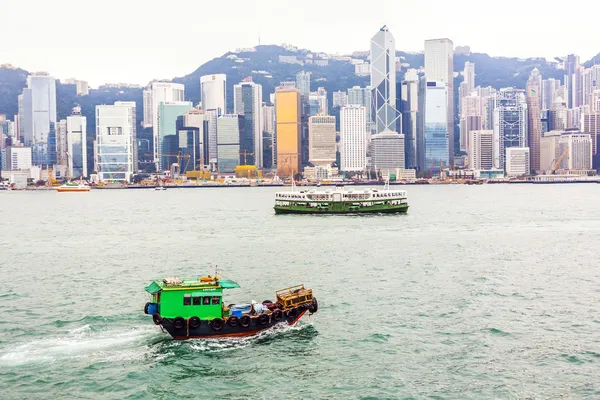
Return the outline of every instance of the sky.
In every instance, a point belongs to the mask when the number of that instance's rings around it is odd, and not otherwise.
[[[88,81],[92,87],[115,82],[145,84],[154,79],[168,79],[189,74],[205,62],[241,47],[251,47],[260,44],[290,44],[316,51],[341,54],[359,50],[368,50],[370,39],[382,25],[387,25],[395,38],[397,51],[422,51],[424,40],[445,37],[452,39],[455,45],[469,45],[472,51],[498,56],[551,58],[572,53],[579,54],[583,63],[600,52],[597,17],[600,13],[600,0],[580,0],[573,6],[554,0],[504,0],[500,1],[464,0],[369,0],[365,1],[315,0],[234,0],[218,1],[196,0],[104,0],[100,1],[72,0],[0,0],[2,10],[0,64],[9,63],[30,71],[47,71],[59,79],[74,78]]]

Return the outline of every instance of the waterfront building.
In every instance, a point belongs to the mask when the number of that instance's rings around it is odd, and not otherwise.
[[[447,115],[448,109],[447,105],[448,97],[447,93],[448,87],[447,83],[442,81],[427,81],[425,100],[425,120],[424,137],[425,169],[431,169],[433,173],[440,172],[443,162],[444,166],[450,166],[449,153],[449,136],[447,128]]]
[[[86,131],[87,121],[85,116],[81,115],[81,107],[74,107],[72,111],[72,115],[67,117],[67,136],[68,158],[68,170],[70,178],[83,177],[88,177],[87,160],[87,136]]]
[[[568,148],[566,156],[562,160],[559,168],[569,170],[592,170],[592,143],[591,136],[588,134],[576,132],[565,132],[560,137],[558,144],[559,148],[557,153],[561,154]]]
[[[37,73],[27,76],[27,86],[19,97],[20,141],[27,146],[31,146],[32,156],[32,165],[37,166],[47,167],[57,163],[56,152],[56,138],[55,127],[57,120],[56,97],[56,82],[55,78],[45,73]]]
[[[218,114],[219,115],[227,113],[226,104],[226,74],[213,74],[200,77],[201,93],[201,104],[203,110],[217,110]]]
[[[116,101],[113,105],[127,107],[131,108],[130,115],[132,119],[130,122],[132,128],[133,144],[133,173],[137,172],[139,168],[138,143],[137,138],[137,122],[136,101]]]
[[[383,175],[389,176],[392,171],[405,168],[405,136],[396,132],[389,131],[385,131],[371,136],[370,144],[371,166],[377,170],[381,171]]]
[[[403,82],[401,84],[401,96],[399,105],[401,116],[401,121],[402,127],[401,131],[405,136],[405,160],[406,168],[410,169],[418,167],[417,158],[417,141],[418,131],[422,131],[422,126],[418,125],[419,101],[419,77],[416,69],[410,69],[405,73]]]
[[[581,132],[590,134],[591,138],[592,145],[593,163],[593,168],[598,169],[600,168],[600,155],[598,151],[598,139],[600,135],[600,113],[592,112],[594,113],[585,113],[581,116],[580,129]]]
[[[242,139],[244,135],[245,124],[243,116],[236,114],[225,114],[218,117],[217,128],[217,158],[218,170],[221,172],[230,173],[235,172],[235,168],[239,165],[243,165],[244,152],[249,149],[242,149]]]
[[[364,107],[356,105],[349,105],[340,109],[340,140],[339,144],[340,152],[340,170],[346,172],[353,171],[355,172],[366,170],[366,158],[368,137],[368,133],[366,129],[366,113]]]
[[[469,160],[468,164],[470,169],[475,170],[489,170],[493,169],[493,163],[494,159],[493,152],[493,130],[473,130],[469,132]]]
[[[527,147],[527,105],[524,91],[512,88],[505,88],[497,92],[494,99],[494,168],[501,169],[505,169],[506,149],[512,147],[522,148]]]
[[[148,88],[143,90],[143,119],[142,126],[145,128],[149,128],[153,126],[154,117],[153,116],[154,114],[152,96],[152,88]]]
[[[309,117],[309,162],[315,166],[325,166],[330,165],[336,161],[336,120],[335,116],[321,115],[317,115]]]
[[[398,117],[398,112],[396,106],[396,73],[395,62],[396,58],[395,45],[395,40],[387,26],[383,26],[375,35],[371,40],[370,52],[371,70],[370,78],[371,96],[371,116],[373,120],[374,132],[378,133],[388,130],[395,131]]]
[[[67,121],[68,120],[64,119],[57,122],[56,127],[56,135],[57,157],[57,165],[66,166],[68,165],[68,151],[67,128]]]
[[[152,114],[152,119],[154,150],[154,163],[155,161],[157,171],[161,168],[160,157],[162,143],[160,143],[159,124],[159,108],[162,103],[184,102],[184,85],[170,82],[151,82]],[[176,117],[172,122],[174,131]]]
[[[179,137],[177,129],[177,123],[178,117],[184,116],[186,112],[193,108],[191,102],[180,101],[174,102],[161,102],[158,109],[158,123],[157,121],[158,145],[157,151],[158,159],[158,171],[163,170],[170,169],[173,164],[178,163]]]
[[[134,141],[135,109],[127,104],[116,104],[122,102],[117,102],[113,105],[98,105],[95,110],[96,122],[95,160],[94,165],[101,182],[130,182],[135,170],[134,159]]]
[[[542,134],[540,102],[540,82],[530,80],[527,85],[526,95],[528,119],[528,143],[530,150],[531,171],[540,171],[540,142]]]
[[[23,146],[8,146],[3,148],[0,157],[2,160],[2,170],[14,171],[21,170],[30,170],[32,167],[32,148]]]
[[[301,101],[299,89],[282,87],[276,89],[275,111],[276,117],[277,172],[281,178],[288,178],[300,172],[302,163],[301,156],[301,130],[300,126],[301,110]]]
[[[542,171],[548,171],[553,168],[554,164],[558,160],[560,156],[559,149],[559,142],[562,132],[563,131],[553,130],[545,133],[540,142],[540,165]]]
[[[208,168],[208,112],[198,108],[194,108],[185,112],[183,119],[178,121],[179,126],[178,131],[180,138],[180,149],[185,148],[184,153],[189,155],[190,161],[187,170],[191,170],[197,167],[200,169]]]
[[[507,147],[506,150],[506,172],[507,176],[512,177],[528,175],[530,174],[530,152],[528,147]]]
[[[347,105],[348,103],[347,93],[340,91],[335,91],[337,92],[333,92],[333,107],[343,107]]]
[[[246,165],[254,165],[259,169],[263,169],[263,138],[261,126],[262,106],[262,86],[251,81],[251,79],[234,85],[234,113],[244,116],[243,120],[245,124],[244,131],[244,137],[241,138],[241,146],[245,149],[252,149],[246,155]]]
[[[446,157],[450,163],[453,162],[454,154],[454,77],[453,67],[454,53],[453,42],[449,39],[444,38],[440,39],[425,40],[425,75],[428,82],[437,82],[438,87],[442,83],[446,85],[446,108],[445,115],[447,120],[446,127],[446,132],[448,144],[448,157]]]
[[[206,110],[207,114],[208,128],[208,157],[210,169],[213,171],[217,171],[217,122],[219,114],[218,110]]]
[[[277,164],[276,160],[277,152],[275,129],[275,106],[263,105],[261,110],[262,114],[261,119],[261,129],[263,137],[263,166],[266,168],[271,168]]]

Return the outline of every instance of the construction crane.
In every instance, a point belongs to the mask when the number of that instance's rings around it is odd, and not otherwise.
[[[177,163],[180,167],[180,171],[181,169],[181,159],[187,159],[186,166],[182,169],[186,171],[190,161],[190,155],[188,154],[184,154],[183,155],[181,151],[176,154],[165,153],[161,153],[157,154],[157,157],[163,157],[161,156],[168,157],[176,157],[177,159]],[[152,154],[145,154],[145,156],[155,156]]]
[[[555,172],[558,168],[560,164],[563,159],[567,154],[569,149],[569,147],[566,147],[558,159],[553,166],[550,172],[551,174],[555,174]]]
[[[243,155],[244,159],[244,164],[242,165],[247,165],[247,156],[254,156],[255,153],[253,152],[249,152],[245,150],[244,151],[240,151],[240,155]]]

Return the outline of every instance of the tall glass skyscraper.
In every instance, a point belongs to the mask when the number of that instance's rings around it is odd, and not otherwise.
[[[447,127],[447,91],[448,89],[446,83],[442,81],[428,81],[426,85],[425,102],[425,127],[424,131],[425,163],[424,168],[427,170],[431,169],[435,173],[441,171],[441,162],[445,166],[449,166],[449,137]]]
[[[262,92],[262,86],[253,82],[250,80],[234,85],[234,114],[244,115],[244,137],[241,138],[241,146],[246,149],[251,149],[246,155],[246,161],[247,165],[254,165],[259,169],[263,167],[262,163],[263,157],[263,144],[261,124]]]
[[[396,121],[399,117],[396,107],[396,83],[395,60],[395,41],[387,26],[383,26],[371,40],[370,56],[371,60],[371,77],[370,84],[372,92],[371,101],[371,115],[374,120],[375,133],[379,133],[385,130],[396,131]]]
[[[117,105],[122,102],[116,102],[115,105],[100,105],[96,106],[96,119],[95,164],[100,180],[111,182],[115,181],[126,182],[130,182],[135,170],[134,161],[134,131],[135,117],[134,108],[126,104]]]
[[[180,101],[182,102],[161,102],[158,111],[158,156],[160,169],[168,169],[173,163],[177,163],[177,155],[179,151],[179,139],[177,129],[177,121],[178,117],[182,116],[189,110],[193,108],[191,102]]]
[[[513,147],[528,147],[528,135],[527,104],[524,90],[511,88],[505,88],[496,93],[494,105],[494,168],[505,169],[506,148]]]

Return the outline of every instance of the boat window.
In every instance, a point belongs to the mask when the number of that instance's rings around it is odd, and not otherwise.
[[[185,294],[183,300],[183,305],[186,306],[191,305],[191,295],[189,294]]]
[[[194,306],[201,305],[201,303],[202,301],[200,296],[196,296],[192,298],[193,300],[193,304]]]
[[[208,297],[203,297],[203,305],[210,305],[210,299],[212,298]]]
[[[220,297],[212,297],[212,304],[215,305],[219,305],[220,303]]]

